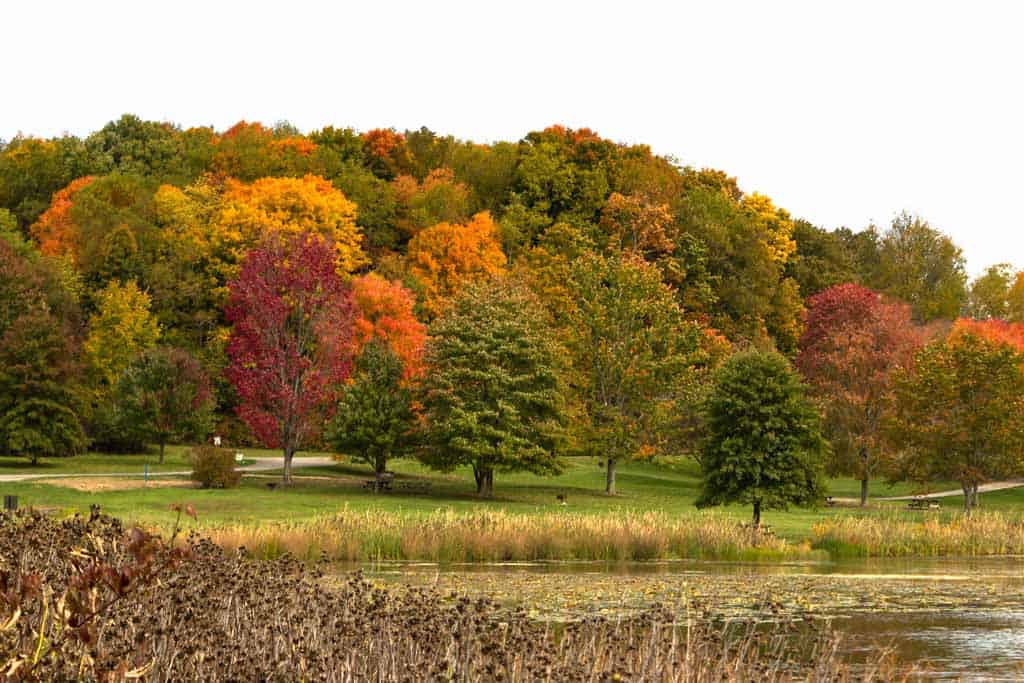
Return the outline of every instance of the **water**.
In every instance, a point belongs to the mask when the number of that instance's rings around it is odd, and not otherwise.
[[[854,662],[873,662],[882,650],[890,650],[900,663],[922,666],[922,676],[942,680],[1024,680],[1024,558],[991,559],[888,559],[848,560],[826,563],[784,563],[767,565],[719,562],[685,561],[606,563],[556,562],[436,565],[429,563],[387,563],[363,568],[370,576],[386,582],[436,586],[440,590],[483,594],[503,601],[527,604],[537,618],[569,619],[596,612],[606,614],[626,613],[656,602],[679,606],[698,603],[722,619],[774,615],[778,618],[828,619],[841,634],[844,654]]]

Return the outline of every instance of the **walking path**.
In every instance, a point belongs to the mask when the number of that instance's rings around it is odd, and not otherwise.
[[[889,501],[897,501],[910,500],[916,498],[922,498],[926,499],[941,498],[957,496],[962,496],[964,492],[960,489],[925,494],[877,498],[876,500]],[[978,492],[981,493],[1015,488],[1024,486],[1024,480],[1008,480],[981,484],[978,487]]]
[[[7,482],[17,482],[35,480],[92,477],[140,477],[143,473],[139,471],[133,472],[99,472],[77,473],[40,473],[0,474],[0,483]],[[252,462],[239,468],[243,473],[261,472],[283,468],[283,458],[279,456],[251,458]],[[329,457],[318,456],[314,457],[294,458],[293,463],[293,468],[318,467],[330,466],[336,463]],[[149,478],[176,476],[187,476],[192,473],[189,469],[179,471],[160,471],[147,473]]]

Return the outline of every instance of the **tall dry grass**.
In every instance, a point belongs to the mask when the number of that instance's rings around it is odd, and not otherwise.
[[[480,511],[468,514],[449,510],[423,514],[377,511],[343,511],[331,516],[300,522],[263,524],[258,526],[231,525],[206,529],[202,532],[225,549],[243,548],[259,557],[273,558],[286,553],[305,559],[325,558],[338,561],[417,560],[441,562],[519,561],[540,560],[644,560],[670,558],[769,560],[803,557],[812,553],[809,547],[770,537],[755,538],[732,518],[710,512],[675,518],[658,512],[599,515],[549,513],[532,515],[493,511]]]
[[[919,556],[974,556],[1024,554],[1024,520],[1017,516],[991,512],[976,513],[970,516],[961,514],[938,516],[920,520],[912,520],[900,515],[878,516],[849,516],[835,517],[813,524],[813,547],[825,550],[835,557],[852,556],[878,557]]]

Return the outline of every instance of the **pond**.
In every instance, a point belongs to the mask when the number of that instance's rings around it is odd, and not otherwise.
[[[827,563],[786,563],[769,565],[694,561],[672,561],[616,564],[561,562],[455,565],[420,563],[387,563],[362,567],[369,577],[385,583],[435,586],[438,590],[488,596],[509,604],[523,604],[535,618],[559,621],[577,619],[589,614],[622,615],[656,603],[725,620],[752,617],[764,620],[828,620],[842,636],[841,649],[852,662],[876,661],[880,651],[889,650],[899,663],[919,665],[925,678],[975,680],[1021,680],[1024,673],[1024,558],[950,559],[846,560]]]

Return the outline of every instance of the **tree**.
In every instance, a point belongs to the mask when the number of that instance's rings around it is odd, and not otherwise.
[[[884,425],[891,406],[893,376],[898,371],[912,366],[914,354],[924,342],[924,334],[912,321],[909,306],[886,300],[876,292],[856,284],[842,284],[823,291],[809,298],[807,316],[796,364],[825,406],[826,429],[833,447],[833,468],[836,472],[855,475],[861,482],[861,507],[867,504],[870,479],[883,461]]]
[[[114,388],[121,374],[128,366],[134,355],[155,345],[160,335],[159,325],[150,312],[151,301],[149,295],[141,290],[133,280],[125,284],[113,281],[96,295],[97,311],[89,318],[89,331],[83,346],[85,361],[99,390],[104,393]]]
[[[657,267],[638,259],[599,256],[587,254],[576,259],[571,270],[570,280],[575,308],[569,315],[568,327],[573,336],[571,344],[575,373],[586,414],[586,443],[607,462],[606,493],[615,495],[616,462],[638,455],[647,440],[644,421],[658,400],[672,400],[675,386],[684,379],[698,345],[699,327],[685,321],[670,289],[663,283]]]
[[[424,228],[439,223],[464,223],[469,217],[469,192],[465,185],[455,181],[453,172],[447,168],[438,168],[431,171],[422,182],[418,182],[414,177],[406,175],[400,176],[390,183],[398,205],[396,226],[403,235],[411,237]]]
[[[423,374],[423,353],[426,340],[426,326],[415,317],[414,310],[415,301],[412,293],[397,281],[390,282],[375,273],[352,278],[352,291],[355,314],[353,329],[354,352],[357,356],[365,346],[375,340],[383,341],[400,359],[405,379],[417,378]]]
[[[448,311],[433,325],[427,355],[429,371],[424,379],[422,399],[428,426],[429,449],[421,456],[429,466],[447,472],[460,465],[472,466],[479,496],[487,498],[493,496],[494,471],[528,471],[537,474],[552,474],[560,471],[557,449],[563,413],[563,392],[558,365],[560,350],[552,338],[543,310],[526,288],[505,278],[470,285],[457,297]]]
[[[920,321],[939,319],[952,320],[958,316],[967,298],[965,262],[961,251],[948,236],[933,228],[919,217],[903,213],[894,219],[890,227],[879,239],[877,270],[866,284],[888,295],[905,301],[911,305],[916,319]]]
[[[859,278],[854,255],[841,234],[823,229],[803,220],[795,220],[792,237],[797,246],[796,251],[789,260],[786,267],[786,275],[798,283],[801,298],[805,299],[826,289],[843,283],[856,282]]]
[[[415,415],[412,408],[412,392],[403,381],[404,372],[402,360],[388,345],[375,339],[366,345],[357,359],[354,378],[345,388],[333,419],[327,427],[326,442],[337,451],[373,466],[378,490],[389,460],[410,453],[414,440]]]
[[[163,463],[166,444],[172,439],[202,438],[210,429],[212,418],[212,395],[208,379],[197,361],[181,349],[166,347],[157,347],[136,356],[121,376],[116,389],[117,401],[125,415],[125,422],[159,445],[159,462]]]
[[[267,447],[282,449],[284,461],[284,482],[291,483],[292,456],[315,436],[324,416],[335,403],[335,393],[351,372],[352,303],[350,293],[335,268],[335,246],[328,240],[317,235],[302,234],[289,238],[268,239],[262,246],[247,253],[237,280],[232,281],[225,315],[233,325],[227,348],[230,364],[225,373],[239,395],[238,414]]]
[[[978,504],[978,485],[987,479],[1020,476],[1024,471],[1021,453],[1024,446],[1024,355],[1008,344],[990,340],[967,332],[923,348],[917,355],[914,370],[900,372],[896,384],[896,415],[891,424],[891,435],[896,445],[904,449],[896,477],[920,482],[953,479],[960,483],[964,493],[964,510],[968,513]]]
[[[6,450],[13,454],[28,457],[34,466],[40,457],[66,457],[78,454],[85,447],[87,440],[75,412],[66,405],[52,400],[32,398],[25,400],[20,400],[9,410],[0,417],[0,430]]]
[[[40,251],[48,255],[59,255],[68,254],[77,257],[80,251],[81,236],[77,225],[70,214],[76,194],[93,182],[94,176],[84,176],[73,181],[65,187],[54,193],[50,205],[30,228],[31,235],[39,243]]]
[[[1016,275],[1009,264],[1003,263],[990,266],[984,272],[971,283],[965,310],[966,315],[979,320],[992,319],[1006,319],[1010,312],[1010,291]]]
[[[791,505],[807,506],[819,501],[825,491],[822,473],[827,446],[821,432],[820,419],[799,378],[784,357],[775,352],[746,351],[734,355],[717,371],[715,384],[707,403],[707,432],[701,463],[704,477],[697,507],[736,503],[753,504],[753,527],[759,526],[762,510],[786,509]]]
[[[307,175],[301,178],[262,178],[250,184],[229,180],[225,186],[220,213],[216,220],[215,239],[222,242],[235,259],[235,263],[240,262],[246,251],[272,233],[290,236],[306,233],[322,235],[330,240],[336,251],[336,262],[339,272],[350,273],[368,262],[360,246],[361,236],[356,225],[356,206],[329,182],[318,176]]]
[[[470,283],[491,278],[505,272],[506,258],[500,247],[495,224],[487,212],[474,215],[472,220],[464,225],[441,223],[422,230],[408,243],[407,262],[410,273],[420,281],[425,289],[424,307],[430,315],[436,316],[440,314],[448,301]]]

